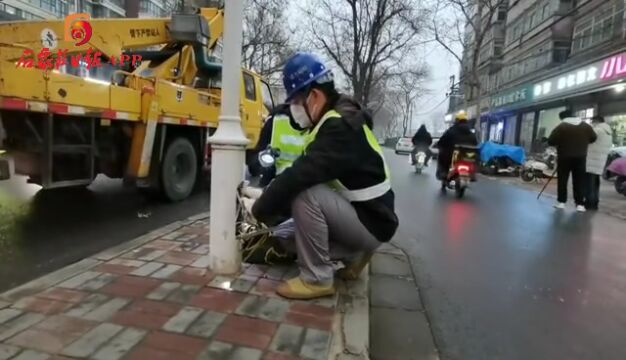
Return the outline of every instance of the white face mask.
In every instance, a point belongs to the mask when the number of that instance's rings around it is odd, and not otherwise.
[[[292,116],[294,120],[301,128],[306,129],[312,127],[312,122],[305,109],[304,106],[295,104],[290,104],[290,109]]]

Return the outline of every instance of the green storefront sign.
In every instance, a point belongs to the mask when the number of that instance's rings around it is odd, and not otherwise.
[[[525,85],[507,91],[496,95],[491,98],[491,110],[497,110],[505,108],[513,107],[517,107],[531,102],[533,97],[532,89],[531,85]]]

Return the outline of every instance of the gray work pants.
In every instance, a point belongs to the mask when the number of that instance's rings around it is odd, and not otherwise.
[[[365,227],[358,218],[356,211],[350,202],[324,184],[312,187],[298,195],[292,204],[292,214],[293,218],[280,225],[274,233],[286,250],[297,254],[300,276],[305,282],[324,286],[333,284],[334,271],[332,262],[337,260],[352,261],[365,252],[372,252],[381,244]]]

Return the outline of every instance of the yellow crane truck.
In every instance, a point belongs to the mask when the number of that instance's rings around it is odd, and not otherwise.
[[[187,198],[210,163],[210,152],[206,139],[217,129],[221,94],[220,83],[219,40],[223,33],[224,12],[220,7],[199,8],[192,14],[177,14],[168,19],[89,19],[88,43],[81,44],[72,37],[66,37],[67,25],[63,20],[7,22],[0,23],[0,122],[4,140],[2,148],[13,160],[16,174],[29,176],[29,182],[39,184],[45,189],[73,186],[88,186],[99,173],[112,178],[123,178],[125,183],[158,191],[173,202]],[[242,69],[241,104],[242,128],[254,147],[258,139],[262,122],[272,104],[270,87],[255,73]],[[76,76],[62,70],[74,65],[84,66],[86,62],[69,60],[70,55],[94,55],[98,52],[104,64],[116,63],[110,78],[104,81],[85,76]],[[37,66],[42,50],[51,54],[52,61],[67,60],[62,68],[41,68]],[[140,58],[142,63],[134,69],[120,69],[121,60]],[[25,67],[24,54],[33,54],[34,67]]]

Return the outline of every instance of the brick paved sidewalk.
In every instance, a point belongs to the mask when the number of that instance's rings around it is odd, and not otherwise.
[[[208,265],[208,219],[188,221],[175,230],[155,236],[132,241],[125,247],[111,249],[82,262],[87,265],[56,283],[48,279],[3,295],[0,304],[0,359],[25,360],[63,359],[138,360],[234,359],[238,360],[269,359],[328,359],[333,323],[338,307],[336,297],[309,302],[286,301],[273,293],[280,280],[295,276],[296,268],[280,267],[246,266],[242,274],[234,278],[216,276],[206,269]],[[69,268],[59,272],[67,274],[73,270]]]

